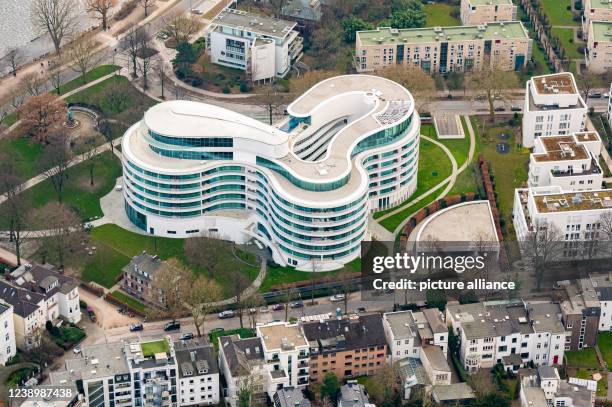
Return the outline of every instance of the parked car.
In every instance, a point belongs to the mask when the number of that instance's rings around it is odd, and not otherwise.
[[[295,301],[297,302],[292,302],[290,305],[290,307],[295,309],[296,308],[302,308],[304,305],[302,301]]]
[[[331,302],[336,302],[343,301],[345,299],[345,295],[343,294],[337,294],[330,297],[330,299]]]
[[[268,306],[262,306],[261,308],[260,306],[259,312],[262,313],[266,313],[270,311]]]
[[[231,310],[225,310],[227,311],[223,311],[218,314],[219,319],[227,319],[232,318],[235,316],[235,312]]]
[[[522,110],[520,106],[513,105],[512,107],[511,105],[511,111],[516,112],[520,112]]]
[[[494,109],[495,112],[501,112],[505,111],[505,108],[500,106],[496,107]]]
[[[596,91],[591,91],[593,92],[589,92],[588,97],[593,98],[601,98],[602,96],[602,94],[600,92]]]
[[[168,322],[164,327],[164,331],[168,332],[169,331],[179,330],[180,328],[180,321],[179,321],[173,320],[175,321]]]
[[[221,327],[217,327],[215,328],[214,328],[210,330],[210,334],[218,333],[226,331],[225,330],[225,329]]]
[[[88,316],[92,322],[97,322],[97,318],[95,314],[95,313],[92,308],[88,306],[87,308],[87,312]]]
[[[257,308],[249,308],[248,313],[251,315],[255,315],[257,312]]]
[[[366,312],[366,308],[364,307],[359,307],[356,309],[356,313],[364,313]]]
[[[142,331],[144,330],[144,328],[143,324],[139,323],[135,323],[137,324],[133,324],[130,326],[130,330],[131,332]]]
[[[79,346],[75,346],[73,349],[74,354],[80,354],[81,352],[81,347]]]
[[[273,311],[277,311],[284,310],[284,305],[282,304],[277,304],[273,305],[272,309]]]
[[[194,338],[194,334],[189,332],[190,333],[185,333],[180,336],[179,339],[180,340],[190,340]]]

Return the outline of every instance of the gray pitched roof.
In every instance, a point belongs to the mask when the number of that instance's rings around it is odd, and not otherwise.
[[[233,376],[240,376],[250,373],[250,364],[255,363],[260,363],[264,360],[263,349],[261,339],[257,337],[242,339],[236,334],[231,336],[224,336],[219,338],[219,351],[224,353],[229,368]]]
[[[312,322],[303,324],[304,333],[308,341],[318,343],[320,347],[330,349],[340,347],[344,349],[356,349],[365,348],[371,346],[379,346],[387,344],[382,321],[382,317],[379,313],[378,314],[362,315],[357,318],[353,318],[331,319],[319,322]]]
[[[130,273],[137,272],[141,275],[145,273],[152,278],[163,263],[157,256],[152,256],[145,252],[133,257],[127,265],[123,267],[122,271]]]
[[[174,342],[175,357],[179,368],[179,377],[204,375],[205,374],[218,374],[219,372],[217,361],[211,346],[203,338],[196,338],[191,340]],[[190,375],[186,374],[188,371],[192,371]],[[207,373],[198,373],[204,371]]]
[[[304,395],[301,389],[297,389],[293,387],[285,387],[281,389],[276,391],[273,398],[274,406],[277,407],[311,407],[311,403]]]
[[[13,306],[14,313],[22,317],[27,317],[37,310],[39,309],[38,303],[44,300],[44,296],[27,290],[15,287],[4,281],[0,281],[0,300]]]

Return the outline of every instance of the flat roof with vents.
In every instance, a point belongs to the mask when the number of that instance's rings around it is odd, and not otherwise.
[[[535,195],[533,196],[538,212],[545,213],[567,211],[599,210],[604,209],[608,209],[612,210],[612,190],[598,190],[594,191],[570,192]]]
[[[480,25],[440,27],[401,29],[397,30],[389,27],[379,27],[375,30],[357,31],[357,38],[358,44],[367,46],[368,45],[408,43],[429,43],[434,42],[476,40],[481,39],[487,40],[506,39],[530,39],[521,21],[513,21],[511,22],[499,22]]]
[[[292,21],[283,20],[247,12],[242,10],[226,9],[219,14],[213,21],[213,24],[249,31],[266,36],[282,38],[292,31],[297,24]]]
[[[554,136],[550,137],[541,137],[540,139],[547,153],[537,154],[532,154],[536,162],[558,161],[562,161],[581,160],[589,158],[589,153],[583,144],[578,144],[573,136]]]
[[[561,73],[534,77],[532,79],[538,93],[543,94],[577,94],[577,90],[572,75],[568,73]]]
[[[593,37],[594,41],[601,42],[612,42],[612,22],[600,21],[595,21],[591,23],[592,25],[592,29]]]
[[[590,0],[590,6],[587,8],[594,9],[612,9],[612,1],[608,0]]]
[[[256,327],[260,334],[259,335],[265,347],[268,351],[277,349],[290,350],[289,347],[293,349],[303,346],[308,346],[308,343],[299,326],[296,324],[274,323],[269,325]]]

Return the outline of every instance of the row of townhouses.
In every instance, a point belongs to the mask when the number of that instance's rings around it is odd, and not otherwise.
[[[5,276],[0,282],[0,365],[4,365],[9,359],[15,355],[18,348],[25,351],[38,339],[37,331],[44,330],[47,320],[57,325],[60,321],[77,324],[81,318],[78,287],[75,281],[71,278],[39,265],[24,264]]]
[[[51,373],[50,378],[51,384],[59,386],[73,386],[89,406],[144,406],[197,406],[218,404],[220,399],[219,371],[214,351],[206,341],[199,339],[174,342],[169,337],[152,341],[120,342],[83,347],[81,353],[71,359],[66,360],[62,369]]]

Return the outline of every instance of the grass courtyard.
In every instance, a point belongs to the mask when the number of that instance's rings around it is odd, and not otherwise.
[[[569,10],[567,9],[571,7],[571,0],[542,0],[541,4],[542,4],[552,26],[576,26],[579,24],[574,21],[573,22],[571,9]]]
[[[94,281],[108,288],[114,285],[124,266],[128,264],[132,257],[145,251],[152,254],[156,254],[162,259],[176,258],[189,265],[184,253],[184,239],[174,239],[137,234],[123,229],[115,225],[103,225],[93,229],[90,233],[91,246],[96,246],[96,253],[88,258],[82,265],[82,278],[86,281]],[[259,265],[253,255],[243,252],[240,257],[254,266],[248,265],[236,259],[231,251],[233,246],[228,242],[224,249],[227,253],[223,257],[227,270],[237,270],[246,275],[249,281],[253,281],[259,273]],[[214,280],[220,285],[224,295],[228,297],[232,295],[233,281],[225,275],[217,275]],[[195,273],[205,273],[206,271],[193,268]]]
[[[603,371],[597,372],[602,375],[602,379],[597,382],[597,388],[596,395],[599,397],[606,397],[608,388],[607,383],[607,373]],[[593,380],[593,374],[596,372],[592,371],[579,369],[575,371],[574,376],[581,379]]]
[[[568,367],[578,368],[595,369],[599,367],[596,352],[594,348],[586,348],[579,351],[566,351],[565,355],[567,362]]]
[[[583,42],[576,43],[574,40],[574,30],[569,28],[565,28],[553,27],[552,32],[553,36],[559,39],[566,53],[566,56],[571,59],[580,59],[584,58],[584,54],[580,53],[578,50],[578,46],[583,46],[586,44]]]
[[[452,15],[454,13],[458,15],[459,13],[459,7],[443,3],[438,3],[434,4],[428,4],[424,5],[423,10],[426,14],[426,27],[447,26],[456,26],[461,25],[461,21]]]
[[[494,183],[498,204],[502,218],[504,218],[506,224],[511,224],[511,219],[515,188],[523,186],[527,181],[528,174],[527,169],[529,157],[529,150],[519,146],[516,141],[520,134],[517,128],[513,128],[503,124],[485,124],[483,132],[482,122],[482,118],[476,117],[471,117],[472,126],[477,133],[480,140],[480,152],[490,164],[492,173],[494,177]],[[509,148],[509,152],[505,154],[500,154],[496,149],[499,142],[506,142]],[[510,140],[501,140],[498,136],[502,133],[511,134]]]
[[[612,332],[605,332],[598,335],[598,341],[597,339],[598,346],[602,354],[604,360],[608,368],[608,369],[612,369]]]
[[[0,139],[0,155],[10,157],[14,160],[17,174],[24,179],[28,179],[34,177],[38,171],[36,165],[34,165],[39,159],[43,152],[43,148],[41,144],[34,141],[29,138],[10,135],[12,136]]]

